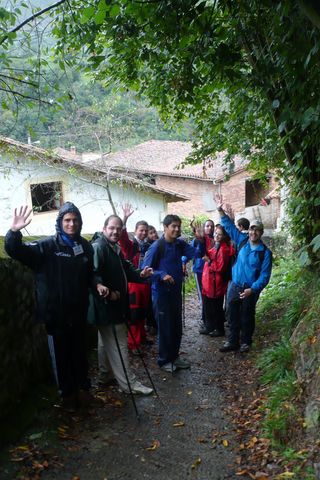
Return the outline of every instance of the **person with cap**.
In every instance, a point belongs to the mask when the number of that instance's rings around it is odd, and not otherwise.
[[[230,325],[230,330],[228,339],[220,349],[221,352],[234,351],[240,349],[241,352],[249,352],[252,343],[252,339],[255,327],[255,310],[257,301],[262,290],[268,283],[271,275],[272,265],[272,256],[271,252],[261,240],[263,234],[264,228],[261,220],[257,219],[250,222],[248,235],[239,231],[232,220],[224,213],[222,195],[216,194],[215,197],[217,208],[221,218],[221,223],[231,238],[235,242],[238,251],[237,258],[232,268],[232,280],[228,292],[228,302]]]
[[[47,331],[49,348],[54,373],[62,399],[62,406],[71,411],[80,406],[87,406],[95,399],[89,394],[90,382],[88,375],[88,367],[85,336],[89,289],[93,278],[93,250],[91,244],[81,236],[82,220],[80,212],[72,202],[66,202],[59,211],[56,222],[56,234],[40,240],[29,243],[23,243],[21,231],[32,221],[31,214],[32,210],[25,206],[15,210],[12,225],[5,238],[5,248],[8,255],[32,269],[35,273],[36,303],[35,315],[37,323],[44,323]]]

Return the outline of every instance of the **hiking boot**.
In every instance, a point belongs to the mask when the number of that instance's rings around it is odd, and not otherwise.
[[[204,326],[205,327],[202,327],[199,329],[199,333],[205,335],[209,335],[210,333],[210,331]]]
[[[240,352],[242,353],[246,353],[250,351],[250,346],[248,344],[244,343],[240,345]]]
[[[219,351],[224,353],[225,352],[235,351],[239,349],[239,346],[237,344],[233,344],[228,341],[226,341],[220,349],[219,347]]]
[[[212,337],[220,337],[225,336],[225,332],[223,331],[221,331],[217,329],[216,329],[211,332],[208,334]]]
[[[78,394],[78,398],[79,406],[83,408],[94,407],[100,407],[104,405],[104,402],[100,399],[95,397],[87,391],[85,390],[79,390]]]
[[[150,395],[153,393],[153,389],[146,386],[145,386],[139,382],[135,382],[131,387],[132,393],[136,395]],[[128,389],[126,389],[121,391],[125,392],[123,393],[130,394],[130,390]]]
[[[171,362],[169,362],[165,364],[160,367],[163,370],[169,373],[172,373],[176,371],[177,369],[177,367]]]
[[[78,405],[78,400],[76,395],[74,394],[67,396],[62,398],[61,403],[61,407],[65,412],[70,413],[75,413],[77,409]]]
[[[176,368],[177,369],[189,369],[191,366],[190,362],[189,362],[178,357],[173,363],[173,364]]]
[[[141,352],[142,351],[137,349],[133,349],[128,351],[132,354],[131,355],[135,356],[139,356],[140,357],[145,355]]]
[[[114,378],[110,378],[108,379],[99,379],[98,382],[99,387],[105,387],[116,386],[117,384],[117,380]]]

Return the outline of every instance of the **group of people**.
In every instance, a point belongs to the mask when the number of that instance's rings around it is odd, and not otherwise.
[[[250,222],[245,218],[240,218],[236,224],[224,210],[221,195],[216,194],[215,199],[221,223],[216,225],[211,220],[207,220],[202,227],[192,225],[195,237],[192,243],[200,247],[202,253],[201,257],[194,260],[193,269],[195,275],[199,299],[202,307],[202,323],[199,333],[216,337],[223,337],[225,333],[225,322],[229,327],[228,340],[221,346],[220,351],[225,352],[239,350],[243,353],[250,351],[255,325],[255,309],[260,293],[269,282],[272,266],[272,253],[261,240],[264,230],[261,220],[257,219]]]
[[[125,224],[134,211],[129,204],[123,207],[123,218],[111,214],[105,221],[102,230],[89,242],[81,236],[82,220],[80,212],[74,204],[66,202],[59,211],[56,222],[56,235],[30,243],[23,243],[21,231],[31,222],[31,210],[24,206],[15,210],[12,225],[6,236],[5,247],[8,254],[34,270],[36,282],[36,320],[45,324],[53,369],[64,407],[70,409],[88,405],[95,399],[89,394],[90,384],[86,351],[86,322],[97,325],[99,375],[100,381],[105,384],[117,383],[123,392],[150,395],[153,390],[139,382],[131,370],[127,351],[141,355],[141,346],[150,342],[145,331],[158,331],[158,366],[167,372],[190,368],[190,362],[179,355],[182,333],[182,287],[186,262],[193,259],[202,308],[204,325],[201,331],[214,336],[224,335],[225,303],[228,307],[230,328],[228,341],[219,349],[224,352],[239,349],[244,352],[249,350],[254,329],[255,306],[261,291],[269,281],[271,270],[271,252],[261,241],[263,227],[260,221],[251,222],[248,233],[240,231],[223,209],[222,198],[218,195],[216,200],[222,223],[216,227],[211,220],[206,221],[203,229],[195,228],[195,240],[190,244],[181,238],[181,218],[170,213],[163,220],[164,234],[159,238],[156,230],[145,221],[137,222],[132,240],[127,233]],[[232,281],[229,277],[232,260]]]

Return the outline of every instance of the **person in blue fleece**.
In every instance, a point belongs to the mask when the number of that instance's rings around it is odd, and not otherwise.
[[[228,300],[230,328],[229,338],[220,349],[221,352],[235,351],[240,348],[240,352],[244,353],[249,351],[252,343],[252,339],[255,327],[255,310],[257,301],[262,290],[268,283],[270,279],[272,267],[272,256],[271,252],[261,240],[264,229],[262,222],[257,219],[250,222],[249,230],[248,234],[240,232],[234,223],[224,211],[223,206],[222,196],[216,193],[215,197],[217,208],[221,218],[221,224],[234,242],[238,250],[237,258],[232,268],[232,280],[228,290]]]
[[[164,231],[164,235],[152,244],[145,255],[142,267],[147,266],[153,268],[152,285],[152,299],[154,312],[158,327],[158,344],[159,348],[158,359],[158,365],[164,370],[168,372],[173,372],[179,369],[183,369],[190,368],[190,363],[180,358],[179,353],[182,335],[182,295],[183,267],[181,259],[184,255],[186,262],[195,256],[195,249],[183,240],[178,238],[181,234],[181,220],[179,216],[170,214],[163,219]]]

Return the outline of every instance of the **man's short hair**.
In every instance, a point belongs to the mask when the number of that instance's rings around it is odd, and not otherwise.
[[[164,219],[162,223],[163,223],[163,225],[167,227],[171,224],[175,222],[182,224],[181,219],[178,215],[170,214],[168,214]]]
[[[117,215],[113,214],[106,218],[106,219],[104,223],[104,228],[107,227],[107,226],[109,222],[112,218],[115,218],[119,220],[121,224],[121,227],[123,227],[123,223],[122,219]]]
[[[135,231],[137,230],[139,226],[144,226],[148,228],[148,223],[146,221],[142,220],[140,221],[138,221],[135,226]]]
[[[237,224],[238,226],[242,226],[244,230],[248,230],[249,228],[250,223],[248,219],[244,217],[241,218],[237,220]]]

